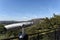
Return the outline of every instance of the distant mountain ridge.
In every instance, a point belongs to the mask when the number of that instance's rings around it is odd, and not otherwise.
[[[0,21],[0,24],[7,24],[18,23],[25,22],[23,21]]]
[[[39,21],[43,21],[45,19],[41,18],[36,18],[38,19],[33,19],[26,21],[0,21],[0,24],[6,24],[4,25],[15,23],[27,22],[34,22],[35,23]]]

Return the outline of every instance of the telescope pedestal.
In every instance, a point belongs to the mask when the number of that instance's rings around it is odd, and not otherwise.
[[[24,31],[24,27],[22,28],[22,32],[23,33],[19,34],[19,40],[28,40],[28,33],[27,35]]]
[[[22,36],[25,32],[24,31],[24,26],[22,29]]]

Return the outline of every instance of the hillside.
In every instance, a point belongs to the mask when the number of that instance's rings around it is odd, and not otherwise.
[[[42,40],[43,40],[45,39],[48,40],[48,39],[50,40],[53,39],[53,40],[56,40],[54,39],[54,35],[55,35],[54,33],[55,33],[55,31],[59,31],[60,29],[59,28],[60,28],[60,16],[59,15],[53,15],[53,17],[49,18],[47,16],[46,18],[43,18],[41,19],[41,18],[38,18],[38,19],[32,19],[32,20],[28,20],[28,21],[33,21],[36,24],[32,25],[32,26],[25,28],[25,33],[27,33],[27,34],[36,34],[36,33],[40,33],[40,35],[42,35],[41,37],[42,37]],[[10,37],[13,36],[16,37],[18,35],[18,33],[20,33],[21,32],[21,29],[18,29],[18,30],[13,30],[13,31],[6,32],[3,36],[5,35],[6,37]],[[3,25],[0,25],[0,30],[3,30]],[[24,22],[24,21],[19,21],[19,22]],[[14,22],[11,22],[11,23],[14,23]],[[26,23],[27,21],[25,21]],[[8,22],[5,22],[8,23]],[[35,37],[35,36],[32,36]],[[53,34],[51,35],[51,34]],[[53,38],[52,37],[53,36]],[[2,28],[2,29],[1,28]],[[43,37],[42,36],[43,36]]]

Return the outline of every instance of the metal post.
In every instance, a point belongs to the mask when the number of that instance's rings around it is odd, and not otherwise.
[[[56,28],[55,30],[55,40],[56,40]]]
[[[39,40],[39,32],[37,37],[38,39]]]
[[[24,27],[22,27],[22,36],[25,32],[24,31]]]

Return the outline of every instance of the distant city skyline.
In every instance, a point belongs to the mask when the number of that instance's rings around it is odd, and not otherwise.
[[[49,17],[49,18],[53,16],[53,13],[58,14],[59,16],[60,12],[60,0],[0,0],[0,18],[1,22],[2,20],[6,21],[4,20],[10,20],[23,21],[32,19],[37,18],[42,18]]]

